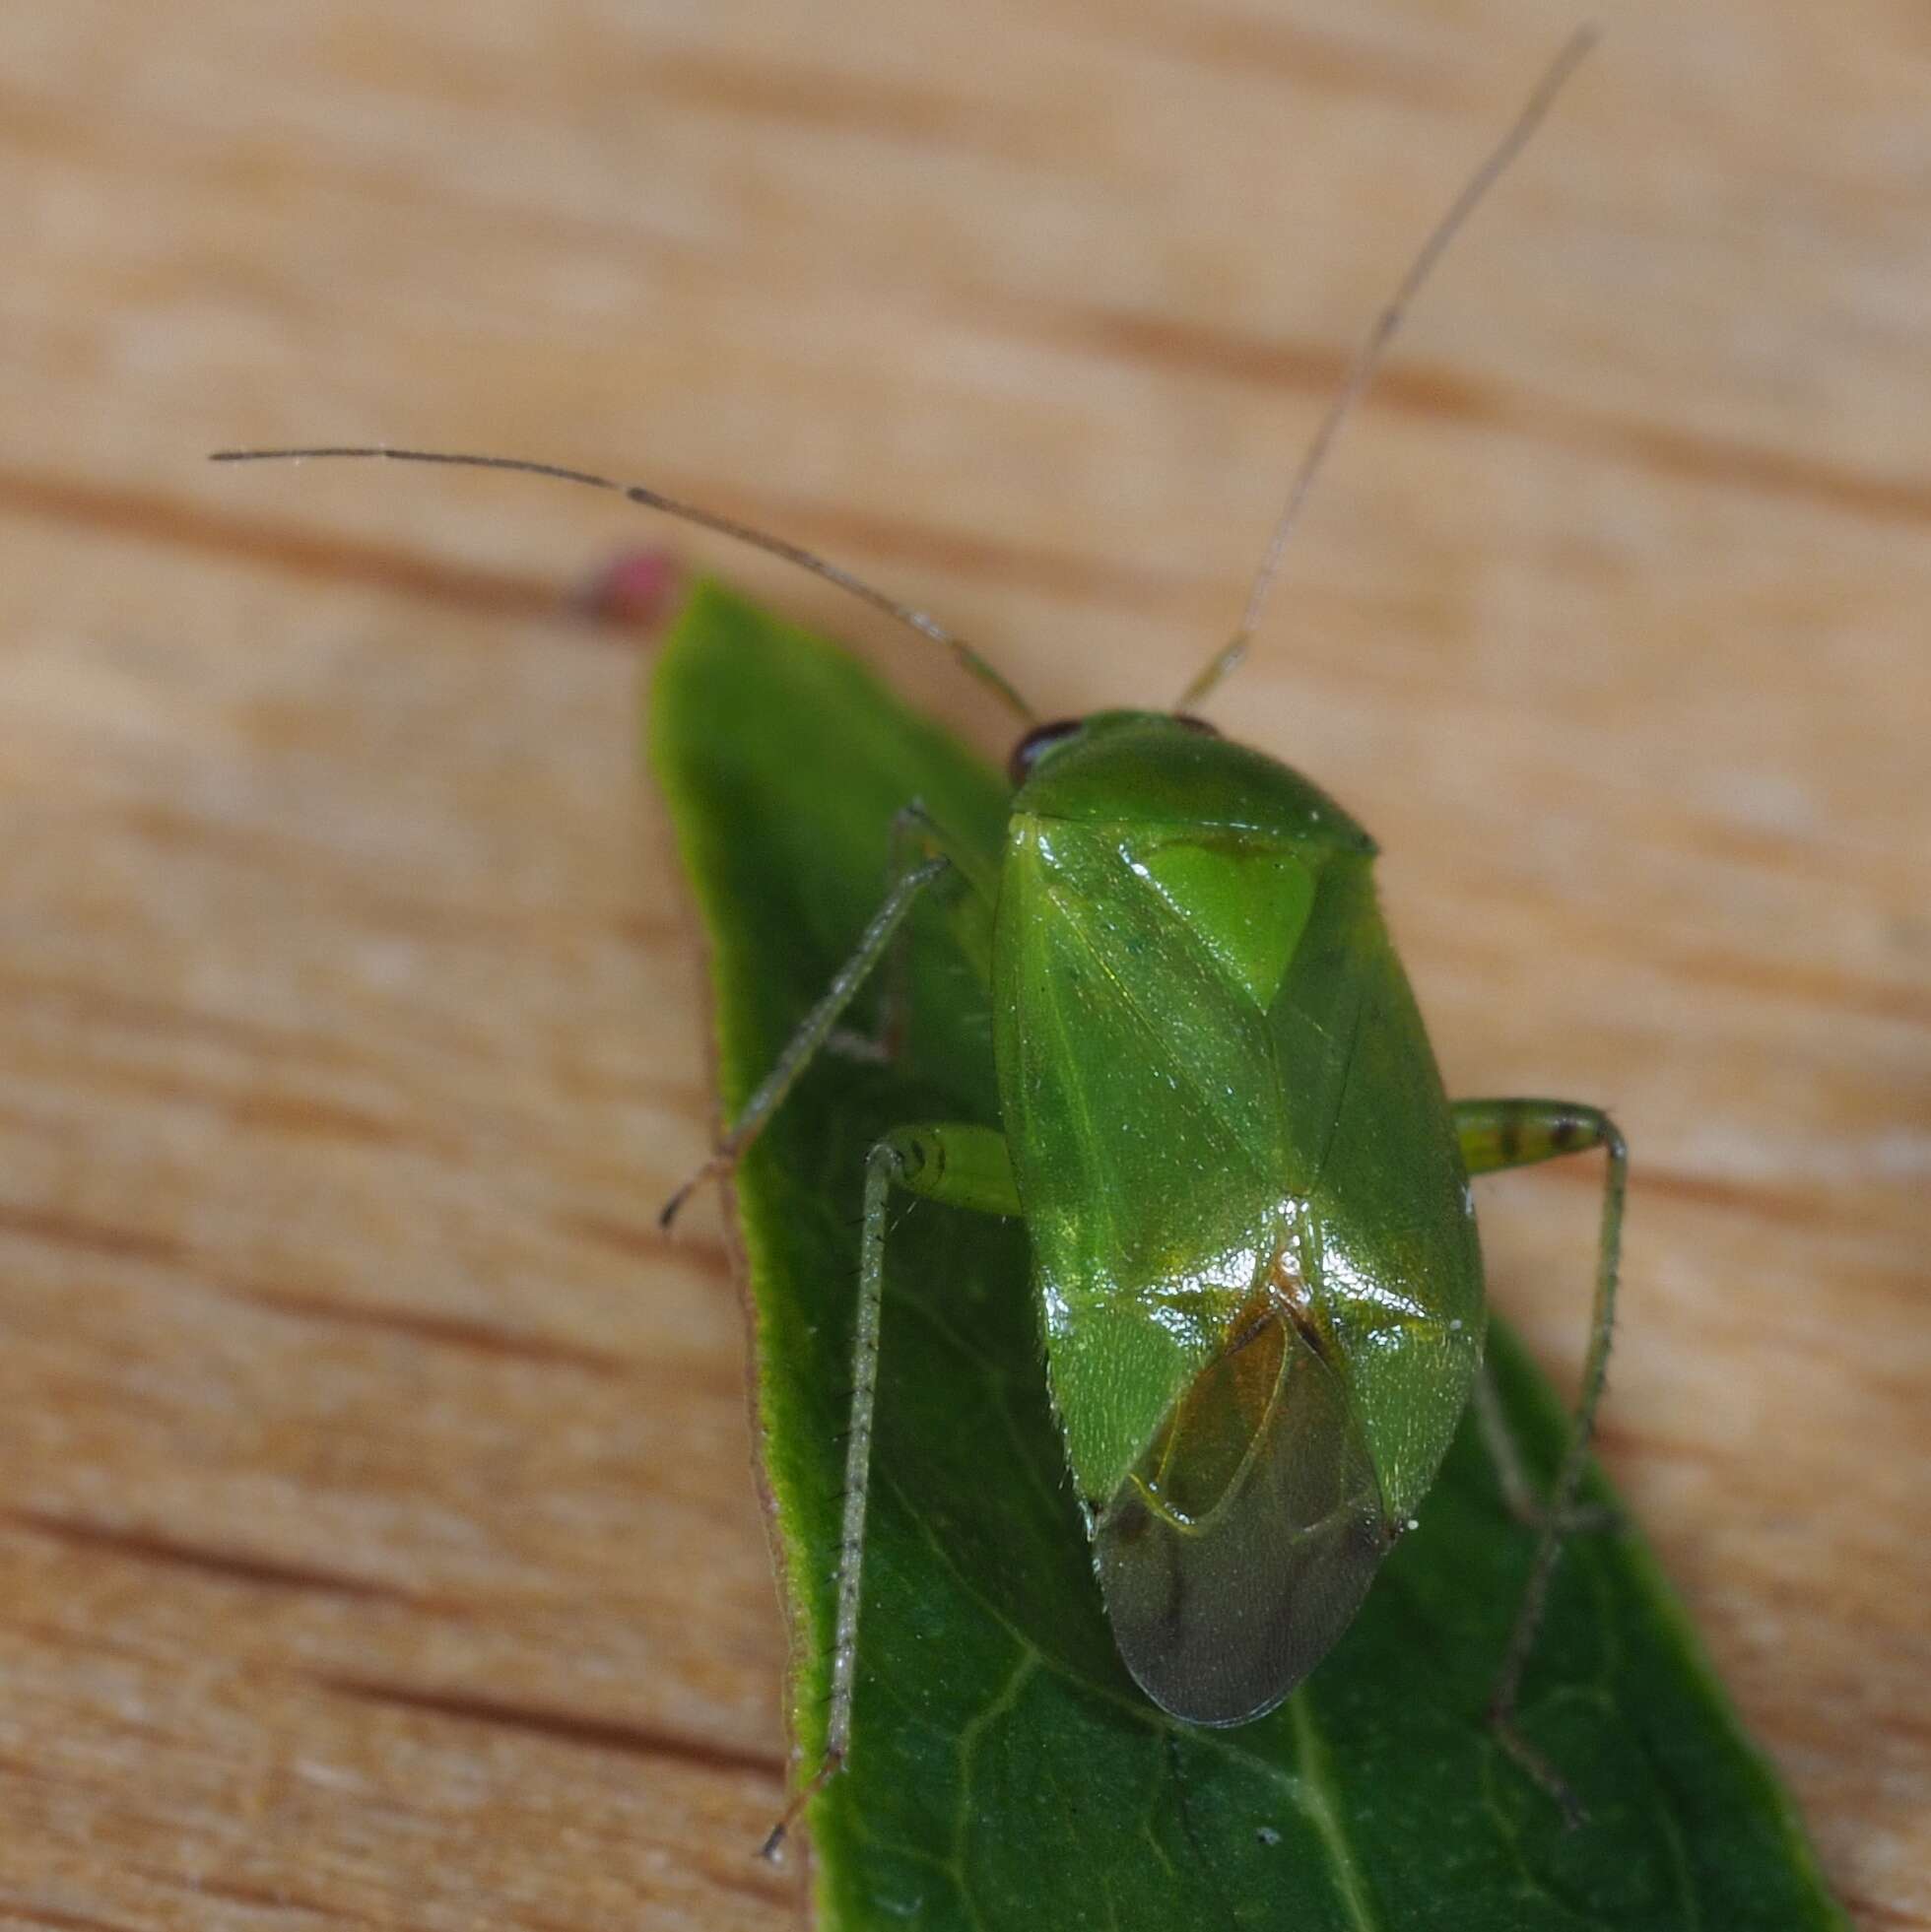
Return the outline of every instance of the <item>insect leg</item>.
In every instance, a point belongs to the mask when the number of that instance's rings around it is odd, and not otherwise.
[[[1496,1471],[1503,1499],[1511,1514],[1525,1526],[1540,1530],[1550,1518],[1551,1506],[1532,1477],[1502,1408],[1492,1366],[1484,1362],[1472,1389],[1472,1406],[1479,1430]],[[1597,1531],[1615,1526],[1616,1512],[1604,1504],[1580,1503],[1572,1505],[1560,1522],[1565,1533]]]
[[[1571,1790],[1517,1730],[1515,1712],[1520,1683],[1546,1603],[1548,1589],[1573,1508],[1605,1377],[1612,1331],[1628,1164],[1627,1143],[1609,1115],[1591,1106],[1545,1099],[1485,1099],[1454,1103],[1452,1112],[1465,1164],[1470,1174],[1498,1171],[1600,1146],[1608,1156],[1589,1341],[1575,1416],[1554,1487],[1546,1504],[1535,1555],[1490,1703],[1489,1717],[1503,1745],[1562,1808],[1568,1824],[1578,1823],[1582,1812]]]
[[[889,1198],[894,1187],[959,1207],[1002,1216],[1022,1212],[1004,1138],[995,1130],[958,1122],[897,1129],[874,1145],[867,1162],[837,1580],[831,1693],[824,1757],[817,1772],[797,1793],[762,1846],[761,1855],[773,1860],[792,1822],[843,1765],[849,1755],[866,1515],[884,1287],[884,1248]]]
[[[884,964],[879,1018],[875,1030],[869,1033],[846,1028],[835,1029],[827,1038],[828,1047],[855,1060],[891,1065],[902,1050],[910,1004],[910,926],[901,925],[888,948]],[[961,866],[941,830],[920,800],[915,798],[895,814],[889,833],[888,887],[894,886],[923,860],[939,857],[951,861],[970,888],[977,884],[966,867]]]
[[[659,1214],[659,1227],[668,1229],[692,1192],[705,1179],[728,1171],[786,1096],[831,1033],[836,1022],[887,950],[922,891],[948,869],[949,861],[937,856],[912,869],[895,885],[861,936],[858,945],[780,1052],[778,1058],[720,1140],[711,1157],[674,1192]]]

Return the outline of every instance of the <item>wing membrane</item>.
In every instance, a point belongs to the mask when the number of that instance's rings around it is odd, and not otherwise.
[[[1375,1473],[1344,1385],[1310,1337],[1278,1313],[1202,1372],[1096,1527],[1094,1552],[1110,1623],[1126,1667],[1150,1698],[1179,1718],[1210,1725],[1241,1724],[1275,1706],[1321,1660],[1352,1619],[1389,1543]]]

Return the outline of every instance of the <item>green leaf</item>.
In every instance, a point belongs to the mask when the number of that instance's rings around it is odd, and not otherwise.
[[[1227,1732],[1177,1724],[1140,1697],[1114,1657],[1049,1412],[1022,1227],[913,1201],[894,1207],[851,1762],[810,1808],[819,1922],[830,1927],[1126,1928],[1702,1928],[1715,1932],[1840,1926],[1788,1798],[1743,1734],[1652,1559],[1630,1530],[1572,1540],[1524,1684],[1524,1728],[1572,1782],[1590,1815],[1574,1832],[1493,1742],[1482,1719],[1534,1539],[1507,1514],[1478,1432],[1466,1426],[1413,1533],[1392,1554],[1350,1633],[1301,1690],[1269,1718]],[[653,693],[651,748],[711,946],[721,1104],[734,1112],[826,985],[884,894],[890,820],[911,798],[983,845],[999,838],[1007,789],[983,765],[840,653],[704,586],[668,643]],[[736,1192],[752,1291],[762,1443],[794,1639],[791,1721],[808,1769],[824,1740],[863,1156],[896,1123],[997,1119],[986,1001],[936,911],[915,923],[909,1050],[892,1067],[828,1054],[813,1066],[742,1165]],[[1492,1344],[1507,1414],[1532,1471],[1551,1472],[1565,1418],[1518,1346],[1498,1329]]]

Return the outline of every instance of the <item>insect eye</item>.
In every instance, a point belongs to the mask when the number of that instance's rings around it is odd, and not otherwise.
[[[1222,735],[1213,723],[1203,718],[1191,714],[1174,713],[1174,722],[1186,729],[1200,735],[1217,738]]]
[[[1040,756],[1048,749],[1061,743],[1081,729],[1084,721],[1079,719],[1062,719],[1039,725],[1029,731],[1017,744],[1009,761],[1009,777],[1015,786],[1023,785]]]

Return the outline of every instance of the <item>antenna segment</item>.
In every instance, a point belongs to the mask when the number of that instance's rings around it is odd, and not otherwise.
[[[1243,657],[1278,572],[1281,557],[1337,432],[1370,382],[1417,294],[1470,214],[1534,134],[1565,82],[1601,36],[1593,24],[1575,32],[1549,65],[1505,135],[1472,174],[1423,245],[1358,350],[1341,386],[1304,453],[1251,586],[1240,622],[1229,642],[1198,673],[1177,700],[1176,710],[1191,709],[1225,679]]]
[[[930,616],[888,595],[842,567],[785,540],[644,486],[549,463],[511,457],[380,446],[339,445],[331,446],[225,450],[213,452],[209,460],[226,463],[334,459],[374,459],[512,472],[552,479],[619,495],[628,500],[726,536],[783,560],[830,582],[882,611],[920,635],[947,648],[966,671],[990,688],[1020,718],[1032,723],[1035,714],[1010,682],[969,644]]]

